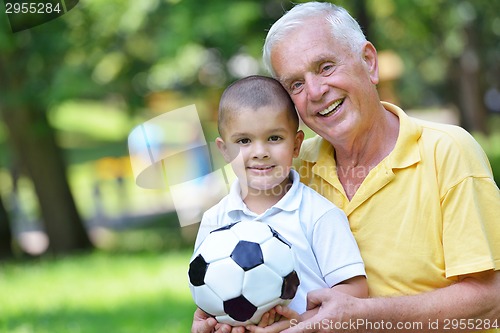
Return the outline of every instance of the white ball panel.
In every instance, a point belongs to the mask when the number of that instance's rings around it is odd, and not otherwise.
[[[241,294],[244,276],[244,272],[242,268],[235,263],[231,258],[226,258],[221,260],[211,263],[208,268],[205,278],[205,284],[209,286],[222,300],[226,300],[240,296]]]
[[[225,258],[229,256],[239,240],[230,230],[223,230],[221,231],[213,232],[207,236],[199,247],[198,251],[196,251],[195,256],[201,253],[206,262],[209,263]]]
[[[253,323],[249,320],[248,320],[244,322],[237,321],[230,317],[229,315],[225,314],[226,315],[217,316],[215,317],[218,322],[231,325],[232,326],[243,326],[248,324],[252,324]]]
[[[192,293],[194,299],[196,304],[202,309],[210,314],[215,316],[224,314],[223,301],[206,285],[196,287],[191,287]]]
[[[260,265],[246,272],[243,283],[243,296],[249,300],[253,304],[258,307],[280,297],[283,280],[283,278],[279,276],[270,268],[265,265]]]
[[[274,237],[261,244],[261,249],[263,254],[264,264],[271,268],[274,271],[282,277],[284,277],[294,270],[294,259],[292,251],[288,246],[279,240]]]
[[[238,223],[231,228],[231,231],[241,240],[258,243],[261,244],[272,236],[271,232],[268,225],[264,223],[256,221],[244,221]]]

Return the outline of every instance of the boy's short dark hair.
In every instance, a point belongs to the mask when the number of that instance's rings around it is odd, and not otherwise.
[[[252,75],[234,82],[227,87],[223,93],[220,100],[218,114],[218,126],[219,134],[222,136],[223,129],[229,113],[236,112],[243,108],[248,108],[256,110],[265,106],[271,106],[288,111],[290,119],[298,129],[299,123],[299,119],[294,105],[288,93],[277,80],[270,77],[256,75]]]

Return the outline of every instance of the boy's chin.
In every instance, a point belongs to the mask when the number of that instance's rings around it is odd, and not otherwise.
[[[271,192],[279,191],[281,182],[277,181],[276,182],[270,183],[261,183],[257,182],[249,184],[249,190],[253,193],[257,194],[262,191],[262,194]]]

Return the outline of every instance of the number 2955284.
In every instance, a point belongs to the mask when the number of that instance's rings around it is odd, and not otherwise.
[[[53,3],[48,1],[46,2],[5,2],[6,8],[6,14],[48,14],[59,13],[63,10],[59,2]]]

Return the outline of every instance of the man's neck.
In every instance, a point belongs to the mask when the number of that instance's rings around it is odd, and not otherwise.
[[[356,138],[347,144],[338,144],[334,145],[338,177],[343,186],[349,201],[353,196],[370,171],[380,163],[394,149],[399,132],[399,119],[396,115],[389,111],[385,111],[377,121],[371,122],[371,126],[367,130],[363,132],[363,136]]]

